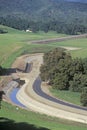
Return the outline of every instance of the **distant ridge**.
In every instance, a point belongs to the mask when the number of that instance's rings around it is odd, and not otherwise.
[[[39,30],[39,27],[42,31],[44,27],[46,32],[49,30],[54,30],[54,32],[56,28],[57,32],[65,33],[66,32],[67,34],[67,30],[68,28],[68,33],[74,34],[73,31],[73,30],[77,30],[75,31],[78,32],[78,28],[81,33],[87,32],[87,4],[85,4],[87,1],[87,0],[66,0],[0,0],[0,24],[6,25],[15,28],[23,30],[27,30],[25,29],[30,28],[33,30],[35,29],[35,31]],[[69,28],[68,26],[69,24]]]

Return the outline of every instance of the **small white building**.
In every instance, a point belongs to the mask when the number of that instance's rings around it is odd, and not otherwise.
[[[31,30],[27,29],[26,32],[33,32]]]

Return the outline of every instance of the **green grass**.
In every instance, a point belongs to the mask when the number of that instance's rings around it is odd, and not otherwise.
[[[81,48],[78,50],[69,51],[74,58],[77,57],[82,58],[86,58],[87,56],[87,38],[79,38],[81,39],[76,39],[65,41],[53,43],[46,45],[50,47],[50,46],[55,47],[61,47],[59,46],[64,47],[70,47]]]
[[[0,111],[0,117],[2,117],[8,119],[12,126],[12,120],[14,125],[15,122],[15,125],[19,125],[18,129],[19,127],[19,130],[21,126],[20,123],[26,124],[26,126],[28,126],[29,129],[30,127],[34,129],[30,129],[33,130],[74,130],[72,129],[77,130],[85,130],[87,129],[87,125],[82,124],[68,121],[66,120],[55,118],[44,115],[42,115],[29,111],[23,110],[19,108],[19,110],[16,110],[16,107],[10,105],[4,102],[2,102],[2,109]],[[20,129],[23,130],[26,128],[25,126]],[[15,128],[12,129],[15,130]],[[33,123],[33,127],[32,125]],[[5,125],[6,127],[6,124]],[[43,128],[45,129],[42,129]]]
[[[17,56],[21,54],[26,53],[33,53],[42,52],[46,52],[54,48],[61,46],[72,47],[76,47],[81,48],[80,50],[70,51],[71,55],[74,57],[80,57],[84,58],[87,57],[87,38],[84,38],[71,40],[60,42],[51,43],[43,45],[44,44],[31,44],[32,39],[33,40],[46,39],[52,38],[61,37],[67,36],[64,34],[58,34],[54,32],[50,32],[46,33],[42,32],[34,33],[27,33],[23,31],[21,31],[7,27],[0,25],[0,28],[4,28],[3,29],[8,31],[8,33],[4,34],[0,34],[0,64],[4,66],[5,67],[7,67],[12,64],[12,61],[14,61],[16,57]],[[20,51],[20,53],[17,52]],[[11,58],[11,62],[10,60]],[[10,63],[7,63],[8,62]]]
[[[53,44],[53,45],[57,46],[55,45],[64,46],[68,47],[66,46],[71,47],[83,48],[87,47],[87,38],[81,38],[77,39],[74,39],[60,42],[57,42]]]
[[[1,28],[8,31],[8,33],[4,34],[0,34],[0,64],[6,67],[8,67],[8,65],[7,64],[11,65],[12,62],[12,60],[11,61],[11,63],[7,63],[8,62],[10,62],[10,60],[9,61],[6,59],[9,59],[9,56],[11,60],[14,57],[14,60],[18,55],[15,54],[19,52],[16,52],[20,50],[20,47],[24,52],[23,48],[28,52],[35,52],[31,50],[35,50],[36,49],[36,45],[34,46],[35,45],[30,45],[31,41],[33,40],[46,39],[50,38],[66,36],[67,35],[62,34],[58,34],[54,32],[44,33],[45,32],[31,33],[27,33],[23,31],[21,31],[7,27],[0,25],[0,29]],[[40,52],[38,51],[42,52],[40,50],[43,50],[43,46],[39,48],[38,48],[37,52]],[[44,47],[46,48],[45,45]]]
[[[72,103],[77,105],[81,105],[80,100],[80,93],[68,91],[62,91],[54,89],[51,88],[50,91],[51,91],[53,95],[62,100]]]

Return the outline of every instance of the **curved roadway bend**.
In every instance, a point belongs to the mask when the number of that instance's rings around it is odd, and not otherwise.
[[[64,101],[62,106],[61,101],[59,101],[61,103],[56,103],[58,102],[57,100],[52,97],[51,97],[42,91],[40,87],[41,81],[42,80],[38,79],[37,78],[39,74],[39,70],[41,63],[42,65],[43,60],[42,56],[43,56],[42,54],[38,54],[36,55],[31,56],[33,55],[31,55],[28,60],[30,63],[32,60],[33,65],[32,70],[29,74],[27,74],[26,78],[24,77],[26,82],[22,88],[21,88],[17,94],[17,99],[28,108],[32,110],[40,113],[49,115],[50,116],[58,117],[74,121],[78,122],[85,123],[87,124],[87,109],[85,108],[79,107],[74,105],[73,107],[71,104],[69,104],[65,103]],[[65,105],[67,104],[68,106]],[[55,100],[55,102],[53,101]]]
[[[44,92],[41,88],[41,81],[40,77],[37,77],[33,85],[33,89],[35,92],[36,93],[40,96],[47,99],[48,100],[49,100],[56,103],[68,106],[74,108],[84,110],[87,112],[87,108],[78,106],[73,104],[71,104],[67,102],[65,102],[56,98],[49,95]]]

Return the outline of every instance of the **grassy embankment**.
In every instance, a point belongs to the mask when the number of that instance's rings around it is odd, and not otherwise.
[[[31,33],[27,33],[22,31],[22,32],[20,31],[5,27],[7,31],[8,29],[8,33],[4,34],[0,34],[0,64],[1,64],[5,67],[10,67],[12,63],[16,58],[18,56],[21,54],[28,53],[41,52],[45,52],[56,47],[60,46],[77,47],[81,48],[80,50],[74,51],[70,51],[73,57],[83,57],[81,58],[87,57],[87,40],[86,38],[82,39],[72,40],[61,42],[52,43],[46,44],[31,44],[31,40],[45,39],[55,37],[60,37],[65,36],[61,34],[57,34],[53,32],[50,32],[46,34],[42,32],[36,33],[37,34]],[[14,106],[13,108],[12,106],[5,103],[2,105],[2,109],[0,111],[0,117],[4,117],[10,119],[10,120],[14,120],[16,122],[26,122],[29,124],[33,124],[38,126],[39,127],[44,127],[49,129],[50,130],[74,130],[72,129],[79,130],[86,130],[87,128],[87,126],[82,126],[81,124],[81,127],[77,125],[73,124],[68,125],[66,121],[56,119],[45,116],[42,116],[34,113],[21,110],[16,111]],[[75,98],[75,97],[77,98],[73,100],[76,100],[78,103],[79,95],[68,94],[69,96],[69,99],[73,97]],[[63,94],[64,99],[67,100],[64,98],[66,97],[68,97],[65,93],[65,97]],[[36,129],[36,126],[34,130],[39,130],[41,129]],[[4,26],[0,26],[0,28],[2,27]],[[59,94],[62,95],[62,94],[63,93]],[[64,124],[65,121],[65,126]],[[71,100],[70,101],[71,103]]]
[[[70,122],[66,120],[50,117],[45,115],[41,115],[30,111],[22,110],[23,109],[16,110],[16,107],[6,104],[8,103],[2,102],[2,109],[0,110],[0,127],[2,130],[2,124],[4,124],[4,126],[5,130],[8,128],[10,130],[20,130],[18,129],[25,130],[74,130],[72,129],[77,130],[85,130],[87,129],[87,125],[79,124],[81,123]],[[2,116],[3,118],[2,120],[1,118]]]
[[[27,33],[23,31],[19,31],[15,29],[13,29],[6,27],[0,25],[0,28],[4,28],[3,29],[8,31],[8,33],[4,34],[0,34],[0,64],[1,64],[6,67],[9,67],[17,56],[23,53],[27,53],[28,51],[28,53],[39,52],[43,52],[49,49],[49,47],[47,48],[43,45],[36,45],[30,44],[30,41],[34,40],[45,39],[55,37],[65,36],[66,35],[59,34],[59,35],[55,33],[51,32],[50,32],[46,34],[42,32],[39,32],[35,34],[36,33]]]

